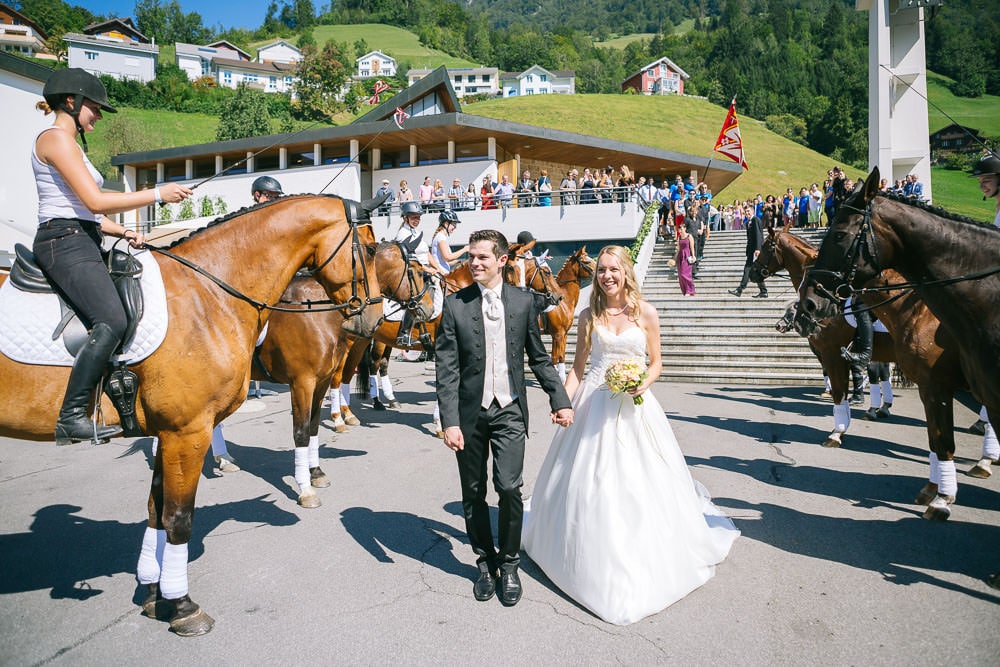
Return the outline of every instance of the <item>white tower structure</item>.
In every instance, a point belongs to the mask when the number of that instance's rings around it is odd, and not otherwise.
[[[856,0],[856,10],[869,12],[869,169],[877,165],[880,173],[891,182],[914,173],[923,185],[923,196],[929,200],[932,195],[930,160],[924,25],[924,8],[940,4],[941,0]]]

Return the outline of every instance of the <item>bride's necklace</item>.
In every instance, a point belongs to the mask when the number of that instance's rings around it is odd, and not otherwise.
[[[610,316],[617,316],[627,314],[629,308],[628,304],[619,308],[615,308],[607,307],[605,312]]]

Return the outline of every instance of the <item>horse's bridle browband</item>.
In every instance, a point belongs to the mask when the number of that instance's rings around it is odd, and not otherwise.
[[[260,312],[266,310],[295,313],[320,312],[346,310],[345,317],[352,317],[360,313],[366,306],[381,302],[383,297],[371,297],[368,284],[367,267],[363,261],[361,264],[365,296],[364,300],[358,296],[357,260],[361,245],[358,235],[357,225],[371,223],[349,223],[349,230],[327,258],[317,268],[301,272],[305,275],[312,277],[332,260],[350,238],[352,242],[352,295],[346,303],[335,303],[331,300],[304,302],[279,301],[283,303],[297,303],[308,308],[288,308],[259,301],[243,293],[195,263],[164,248],[147,244],[147,248],[172,259],[178,262],[210,280],[228,294],[249,304]],[[314,308],[313,304],[325,306],[321,308]]]
[[[580,271],[575,278],[564,280],[559,280],[557,276],[556,280],[557,284],[562,285],[575,282],[582,287],[583,283],[583,280],[594,277],[595,272],[583,263],[578,255],[573,254],[570,259],[579,265],[581,269],[587,272],[586,276],[582,275]]]

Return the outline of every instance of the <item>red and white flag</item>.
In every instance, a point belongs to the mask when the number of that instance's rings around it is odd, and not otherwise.
[[[735,95],[734,97],[714,149],[741,165],[745,169],[749,169],[744,156],[744,152],[735,105]]]
[[[410,117],[410,114],[406,113],[401,107],[397,107],[394,115],[394,119],[396,126],[403,130],[403,122]]]
[[[375,82],[373,89],[373,95],[368,99],[367,103],[370,105],[378,105],[380,102],[380,94],[385,91],[389,90],[390,86],[380,79]]]

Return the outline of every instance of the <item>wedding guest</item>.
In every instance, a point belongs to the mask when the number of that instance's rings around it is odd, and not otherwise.
[[[546,169],[540,169],[540,175],[536,184],[538,192],[538,202],[539,206],[547,207],[551,207],[551,199],[552,185]]]
[[[674,260],[682,296],[695,296],[695,287],[693,277],[693,268],[696,261],[693,239],[688,233],[686,226],[680,226],[678,232],[677,249],[674,256]]]
[[[493,193],[494,193],[495,184],[491,180],[490,175],[485,175],[482,180],[482,185],[480,189],[481,206],[481,210],[491,210],[496,208],[496,204]]]

